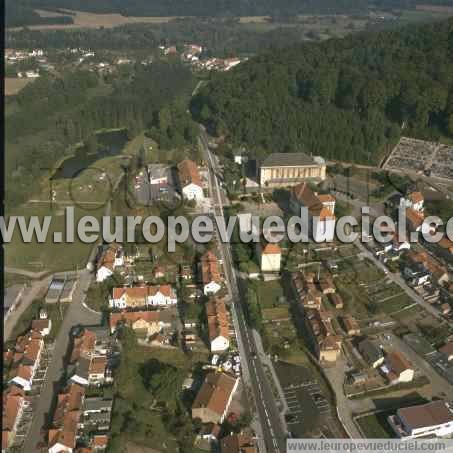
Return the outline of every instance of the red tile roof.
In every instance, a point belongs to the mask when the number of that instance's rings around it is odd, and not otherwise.
[[[410,192],[408,196],[409,200],[413,202],[411,203],[418,203],[425,200],[421,192]]]
[[[453,342],[451,341],[444,344],[440,349],[439,347],[439,352],[440,352],[448,356],[453,356]]]
[[[221,439],[221,453],[253,453],[257,452],[255,440],[250,436],[239,434],[233,434],[225,437]]]
[[[281,249],[279,245],[275,243],[265,243],[263,247],[262,252],[263,255],[274,254],[281,254]]]
[[[208,324],[208,330],[209,338],[211,341],[220,336],[229,339],[229,325],[227,309],[223,300],[218,298],[214,298],[209,300],[206,304],[206,309]]]
[[[207,251],[201,258],[201,266],[202,280],[203,284],[207,284],[213,281],[219,283],[221,282],[221,274],[220,274],[218,258],[210,251]]]
[[[412,365],[402,353],[398,351],[394,351],[390,353],[385,357],[386,366],[388,366],[389,370],[393,372],[398,376],[403,372],[409,369],[413,369]]]
[[[407,219],[415,229],[419,227],[423,224],[424,218],[424,214],[411,208],[407,208],[406,211],[406,215]]]
[[[435,426],[453,422],[453,412],[451,407],[449,407],[445,401],[437,400],[426,404],[404,408],[398,409],[397,413],[398,417],[404,419],[405,423],[413,429]]]
[[[139,311],[137,312],[111,313],[110,316],[110,328],[113,332],[119,322],[124,322],[130,325],[136,321],[141,319],[149,323],[159,323],[161,311]]]
[[[232,393],[236,383],[236,378],[235,378],[224,373],[209,373],[206,377],[204,382],[196,397],[191,409],[207,408],[217,414],[222,415],[227,408],[228,401]]]
[[[177,166],[179,174],[179,178],[183,187],[188,185],[192,183],[197,185],[201,187],[202,185],[201,179],[198,170],[196,163],[187,159],[180,162]]]

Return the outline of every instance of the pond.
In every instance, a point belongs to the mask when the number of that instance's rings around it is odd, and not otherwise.
[[[128,139],[126,129],[114,129],[116,130],[101,131],[96,133],[98,144],[98,150],[94,153],[87,154],[84,145],[80,146],[76,149],[75,154],[63,161],[51,177],[52,180],[63,179],[71,179],[98,160],[107,157],[114,156],[120,154]]]

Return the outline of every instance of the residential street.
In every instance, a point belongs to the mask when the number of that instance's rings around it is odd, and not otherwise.
[[[33,421],[24,444],[23,451],[28,452],[42,451],[35,446],[42,440],[45,440],[41,432],[42,428],[46,425],[47,418],[49,415],[55,393],[55,388],[61,377],[61,374],[64,367],[63,359],[67,351],[70,338],[70,331],[72,327],[78,324],[83,324],[92,325],[99,324],[101,320],[101,315],[96,313],[89,309],[84,307],[83,303],[86,297],[85,293],[91,283],[93,276],[85,269],[80,275],[73,297],[60,329],[60,331],[56,339],[52,359],[49,365],[44,383],[39,397],[34,408]]]

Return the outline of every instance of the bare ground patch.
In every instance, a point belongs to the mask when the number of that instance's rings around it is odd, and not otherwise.
[[[7,96],[16,94],[21,90],[29,83],[33,80],[32,79],[24,78],[5,78],[4,81],[5,91],[5,95]]]

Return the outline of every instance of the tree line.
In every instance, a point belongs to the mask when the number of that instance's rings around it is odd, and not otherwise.
[[[189,0],[183,2],[179,0],[135,0],[131,2],[115,0],[6,0],[6,26],[11,26],[53,23],[72,23],[72,17],[64,9],[97,13],[117,13],[127,16],[188,16],[207,17],[261,16],[266,15],[277,17],[292,17],[302,14],[352,14],[365,13],[372,7],[377,9],[388,8],[414,8],[418,0],[315,0],[250,0],[246,2],[242,0]],[[63,12],[63,17],[42,18],[35,12],[37,8]],[[447,5],[453,5],[452,0],[424,0],[422,4]]]
[[[209,84],[204,86],[193,100],[191,106],[194,116],[208,126],[211,132],[219,136],[228,136],[235,145],[247,145],[250,152],[258,156],[273,152],[302,151],[340,160],[359,162],[376,162],[385,147],[396,142],[401,134],[436,140],[443,136],[453,136],[453,19],[433,24],[377,33],[361,33],[344,38],[293,46],[282,51],[267,53],[250,60],[227,73],[214,75]]]

